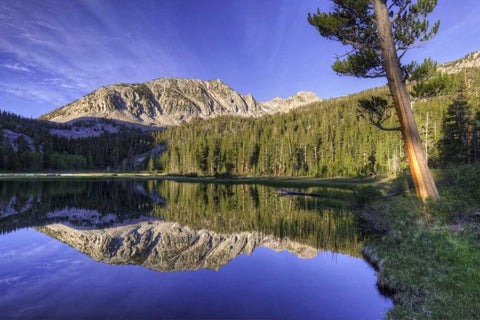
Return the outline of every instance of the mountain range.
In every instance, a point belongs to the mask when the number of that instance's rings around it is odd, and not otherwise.
[[[158,127],[178,125],[198,118],[203,119],[224,115],[233,115],[247,117],[256,117],[272,113],[285,112],[307,104],[322,100],[313,93],[304,91],[286,99],[276,98],[266,102],[258,102],[251,94],[241,95],[219,79],[208,81],[193,79],[169,78],[163,78],[140,84],[116,84],[100,88],[82,98],[42,116],[41,119],[59,122],[67,122],[80,118],[104,118]]]

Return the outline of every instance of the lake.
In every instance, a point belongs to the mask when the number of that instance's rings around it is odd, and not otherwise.
[[[350,210],[351,190],[326,188],[303,190],[316,193],[318,197],[296,196],[282,196],[278,189],[259,185],[242,185],[187,183],[159,180],[135,181],[8,181],[0,182],[0,319],[144,319],[148,318],[187,319],[381,319],[392,306],[391,300],[381,295],[376,288],[376,272],[360,255],[367,237],[358,226],[355,216]]]

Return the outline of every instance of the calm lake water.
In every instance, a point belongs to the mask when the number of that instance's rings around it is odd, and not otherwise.
[[[356,223],[354,215],[349,211],[350,191],[339,189],[314,189],[323,197],[281,196],[278,189],[256,185],[227,185],[178,183],[169,181],[73,181],[17,182],[0,182],[0,319],[164,319],[381,319],[392,305],[391,300],[381,295],[375,286],[376,274],[372,267],[361,258],[360,252],[365,240]]]

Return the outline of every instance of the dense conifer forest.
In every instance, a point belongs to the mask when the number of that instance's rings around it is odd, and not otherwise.
[[[46,121],[29,119],[7,112],[0,112],[0,171],[20,171],[25,172],[32,171],[55,170],[122,169],[127,170],[135,167],[134,156],[151,150],[153,141],[152,136],[137,129],[120,126],[118,133],[104,133],[97,137],[88,137],[76,139],[70,139],[49,133],[51,129],[70,129],[72,126]],[[7,132],[15,132],[14,141],[9,141],[5,136]],[[108,124],[108,120],[103,120]]]
[[[198,121],[154,134],[156,142],[169,145],[160,159],[150,160],[150,168],[169,173],[215,175],[291,175],[328,177],[345,176],[367,176],[381,174],[393,174],[401,172],[406,166],[405,155],[400,132],[380,130],[361,117],[358,103],[360,99],[368,99],[374,96],[382,96],[388,100],[387,88],[375,88],[361,93],[323,101],[283,114],[271,115],[258,118],[221,117],[205,121]],[[479,97],[480,69],[467,69],[462,73],[452,76],[454,85],[440,92],[428,89],[429,83],[423,88],[412,86],[418,95],[428,93],[428,97],[415,99],[413,107],[430,166],[439,167],[454,163],[471,163],[478,160],[480,111]],[[397,127],[395,116],[383,123],[387,127]]]

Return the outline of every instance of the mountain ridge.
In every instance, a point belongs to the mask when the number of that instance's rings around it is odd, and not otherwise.
[[[287,112],[300,106],[321,100],[312,92],[302,91],[293,96],[286,99],[276,98],[266,102],[259,102],[250,94],[243,95],[237,92],[219,79],[206,81],[198,79],[176,78],[160,78],[145,83],[131,84],[121,83],[102,87],[73,102],[44,115],[39,118],[57,122],[68,122],[80,118],[106,118],[153,126],[175,126],[197,118],[204,119],[224,115],[234,115],[246,117],[257,117],[267,114],[282,112]]]
[[[443,63],[438,66],[438,71],[443,72],[449,74],[453,74],[458,73],[467,68],[476,68],[480,67],[480,51],[475,51],[466,55],[462,58],[444,63]]]

